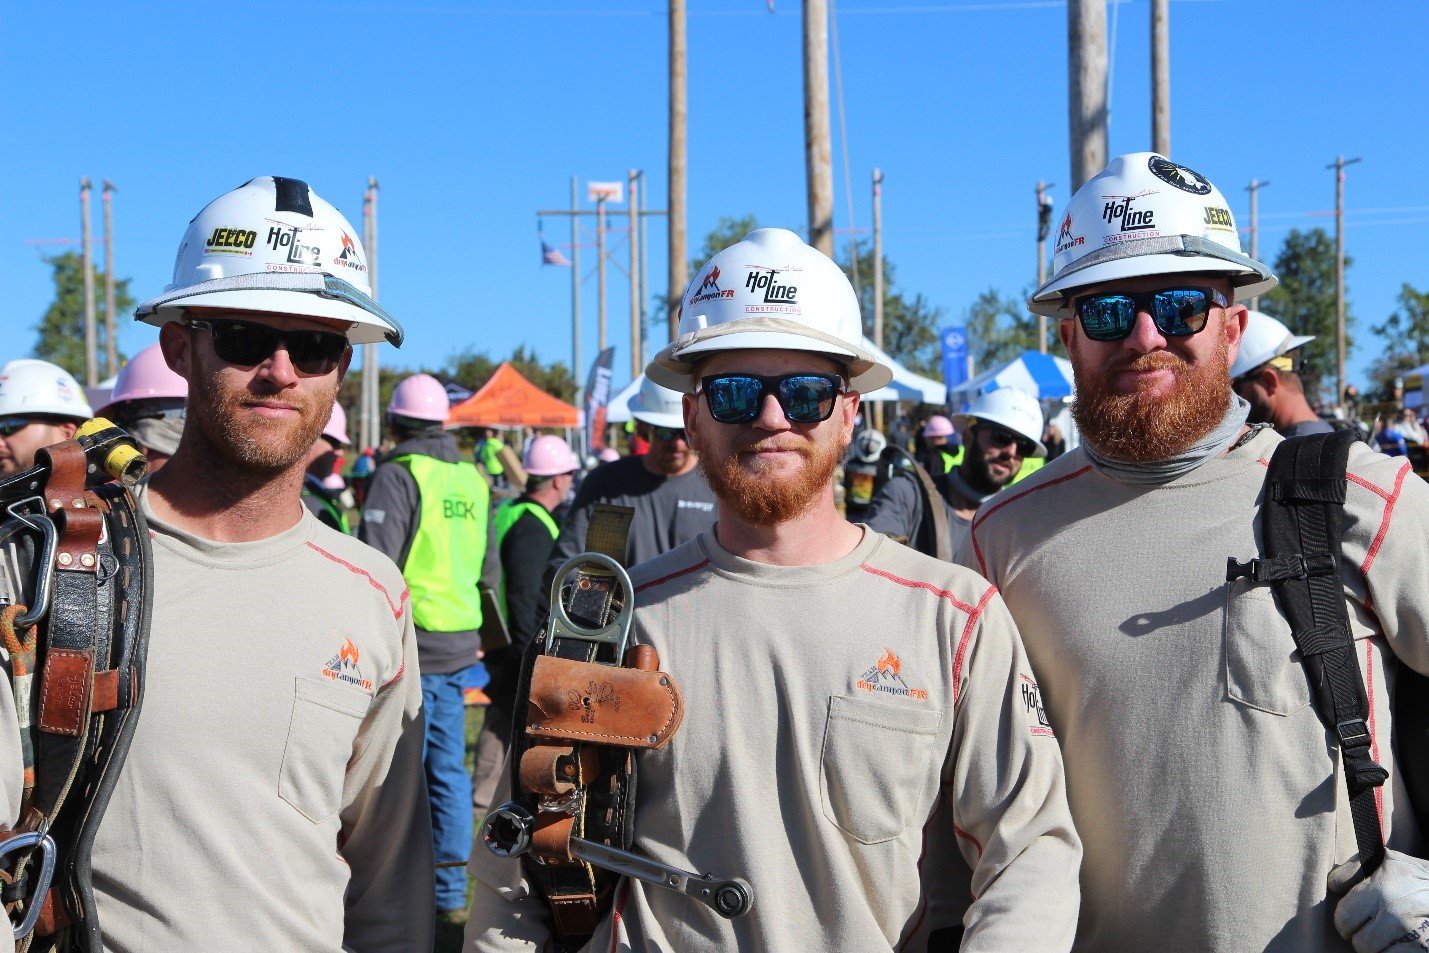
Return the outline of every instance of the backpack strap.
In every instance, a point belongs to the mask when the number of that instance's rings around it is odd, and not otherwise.
[[[1268,582],[1282,611],[1286,614],[1306,671],[1317,712],[1340,749],[1362,872],[1373,873],[1384,857],[1384,843],[1374,792],[1389,775],[1371,756],[1372,737],[1368,725],[1369,707],[1340,579],[1347,457],[1355,436],[1346,430],[1288,438],[1278,446],[1269,465],[1261,513],[1263,548],[1267,558],[1242,565],[1230,560],[1227,581],[1245,576],[1254,582]]]

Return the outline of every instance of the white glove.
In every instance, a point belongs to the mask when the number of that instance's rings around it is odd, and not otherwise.
[[[1382,953],[1386,951],[1429,950],[1429,862],[1392,850],[1386,850],[1383,863],[1372,875],[1348,890],[1335,909],[1334,924],[1341,936],[1350,941],[1356,953]],[[1328,889],[1341,894],[1352,884],[1359,869],[1358,859],[1339,865],[1329,876]]]

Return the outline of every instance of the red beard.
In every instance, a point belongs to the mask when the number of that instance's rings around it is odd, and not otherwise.
[[[755,525],[769,526],[787,522],[808,509],[831,484],[834,472],[842,455],[842,448],[834,445],[824,446],[812,441],[794,449],[805,461],[798,473],[787,477],[775,477],[749,455],[759,444],[723,456],[691,430],[690,435],[709,483],[722,505],[728,506],[743,519]]]

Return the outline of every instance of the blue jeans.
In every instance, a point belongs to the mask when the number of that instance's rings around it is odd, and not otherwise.
[[[429,794],[435,861],[467,861],[473,842],[473,823],[471,779],[465,767],[465,710],[463,692],[467,668],[452,673],[421,675],[421,682],[426,718],[423,757]],[[438,868],[435,873],[436,910],[466,910],[466,873],[464,867]]]

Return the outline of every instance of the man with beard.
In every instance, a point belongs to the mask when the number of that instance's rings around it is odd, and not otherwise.
[[[1038,438],[1042,431],[1042,414],[1035,398],[1017,388],[1002,388],[980,395],[966,414],[957,415],[966,435],[959,465],[946,473],[932,476],[947,518],[952,553],[957,551],[979,505],[1019,478],[1026,460],[1043,457],[1047,451]],[[932,517],[925,512],[922,490],[914,473],[900,469],[876,496],[864,521],[870,528],[913,546],[926,554],[933,555],[934,536],[929,530]]]
[[[1410,938],[1429,914],[1429,866],[1401,852],[1418,848],[1417,830],[1396,766],[1389,696],[1400,664],[1429,672],[1429,489],[1404,464],[1357,445],[1350,450],[1342,558],[1337,560],[1369,711],[1364,733],[1322,723],[1284,607],[1261,580],[1226,577],[1226,561],[1265,557],[1258,521],[1269,460],[1282,439],[1266,425],[1246,426],[1248,405],[1232,393],[1229,369],[1243,342],[1247,300],[1276,285],[1266,266],[1241,254],[1235,224],[1221,193],[1203,177],[1154,153],[1119,156],[1072,197],[1055,252],[1053,276],[1032,296],[1031,310],[1056,318],[1073,364],[1081,445],[979,510],[959,557],[998,586],[1022,632],[1066,759],[1069,800],[1085,846],[1078,948],[1106,953],[1170,948],[1203,951],[1377,951]],[[1356,887],[1357,845],[1349,795],[1340,779],[1340,739],[1388,769],[1392,777],[1371,796],[1390,850],[1385,865]]]
[[[1314,336],[1296,336],[1279,320],[1258,311],[1248,311],[1245,329],[1238,355],[1230,371],[1235,393],[1250,404],[1249,423],[1269,423],[1284,437],[1329,432],[1335,428],[1317,415],[1306,399],[1303,383],[1295,370],[1295,351],[1314,340]]]
[[[629,406],[640,435],[649,442],[649,450],[596,468],[581,482],[552,555],[547,574],[547,582],[565,561],[584,549],[591,510],[598,503],[632,507],[635,511],[627,542],[626,565],[635,566],[680,545],[712,526],[715,516],[715,501],[699,463],[699,458],[686,437],[681,408],[681,395],[646,378]]]
[[[832,474],[852,434],[860,394],[886,384],[892,372],[862,346],[857,298],[841,269],[789,231],[763,228],[718,254],[686,290],[679,336],[646,369],[651,380],[683,392],[683,422],[718,499],[717,526],[632,572],[637,595],[632,637],[655,648],[684,695],[684,723],[666,746],[639,754],[633,849],[680,867],[746,878],[754,891],[751,911],[730,921],[684,896],[627,878],[615,890],[612,913],[597,925],[589,948],[658,951],[924,949],[937,928],[965,929],[962,950],[1067,950],[1076,920],[1079,843],[1066,815],[1057,742],[1040,717],[1039,696],[1016,632],[994,588],[961,567],[927,558],[843,519],[835,507]],[[470,865],[479,882],[468,929],[469,950],[538,949],[550,936],[547,917],[515,865],[478,848]],[[929,874],[950,855],[964,860],[972,876],[959,887]],[[704,279],[716,268],[734,294],[704,294]]]
[[[154,593],[143,712],[93,850],[93,879],[106,949],[115,953],[214,949],[424,951],[431,949],[433,860],[421,763],[422,713],[412,615],[401,575],[386,557],[313,519],[299,499],[306,459],[328,419],[354,343],[401,342],[401,329],[368,295],[365,256],[345,218],[299,180],[264,176],[216,199],[190,221],[168,290],[139,307],[137,317],[158,326],[166,362],[189,384],[188,412],[178,450],[140,493],[153,543]]]

